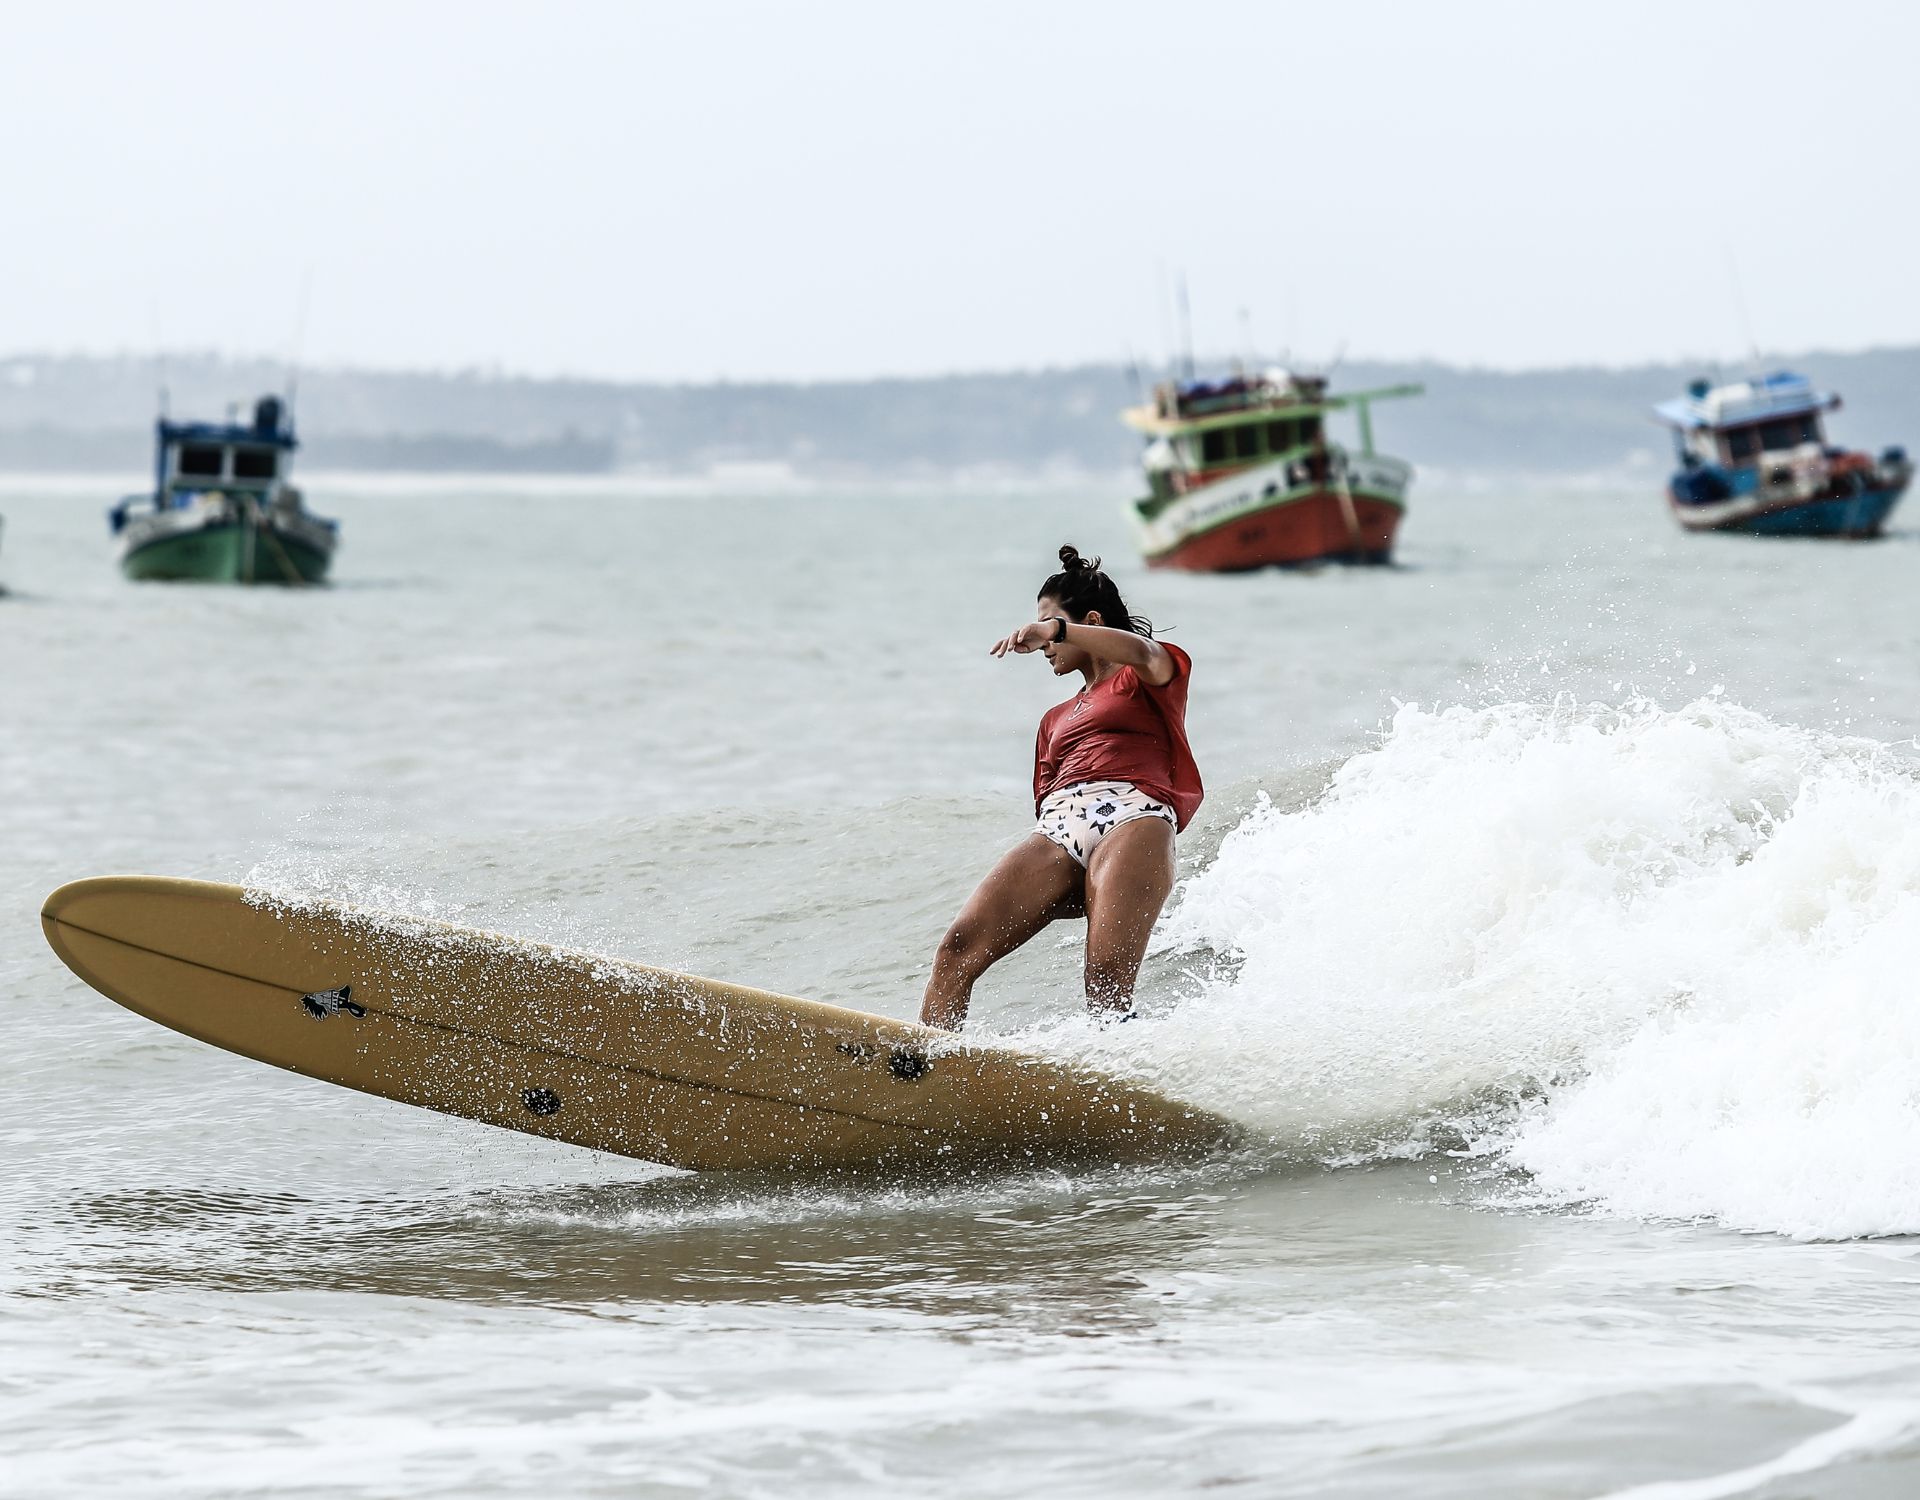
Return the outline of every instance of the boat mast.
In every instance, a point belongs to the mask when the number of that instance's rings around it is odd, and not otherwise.
[[[291,348],[288,357],[285,406],[286,430],[291,435],[295,429],[295,400],[298,370],[303,351],[304,337],[310,303],[312,272],[310,265],[302,274]]]
[[[1722,244],[1733,298],[1743,340],[1746,344],[1751,374],[1756,377],[1761,373],[1761,356],[1752,328],[1734,254],[1730,245]]]
[[[1183,360],[1183,378],[1191,383],[1195,376],[1191,316],[1187,278],[1184,269],[1180,274],[1178,286],[1178,297],[1181,328]]]

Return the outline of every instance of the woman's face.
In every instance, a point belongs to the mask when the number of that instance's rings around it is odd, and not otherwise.
[[[1089,653],[1066,642],[1050,643],[1041,648],[1056,676],[1084,670],[1094,661]],[[1074,621],[1058,600],[1049,596],[1042,596],[1038,601],[1037,618],[1040,622],[1049,624],[1056,619],[1067,619],[1069,623],[1100,624],[1099,611],[1089,611],[1086,620]]]

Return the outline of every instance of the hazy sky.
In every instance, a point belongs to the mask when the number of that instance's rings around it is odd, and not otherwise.
[[[1290,347],[1302,358],[1423,356],[1506,366],[1743,354],[1734,265],[1756,342],[1775,349],[1920,342],[1920,146],[1908,78],[1920,57],[1920,5],[1887,3],[1450,3],[967,4],[463,3],[170,4],[10,5],[0,58],[0,350],[288,352],[309,282],[303,361],[674,378],[832,376],[1004,368],[1165,354],[1171,283],[1184,270],[1201,350]]]

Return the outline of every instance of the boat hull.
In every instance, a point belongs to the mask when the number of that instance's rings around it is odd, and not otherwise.
[[[303,584],[322,583],[330,564],[332,547],[322,547],[298,534],[268,524],[236,519],[130,538],[120,560],[123,574],[133,580]]]
[[[1389,562],[1404,511],[1404,495],[1411,468],[1399,460],[1370,455],[1335,465],[1336,484],[1325,480],[1288,485],[1288,463],[1263,465],[1211,483],[1150,514],[1144,502],[1133,506],[1137,542],[1150,567],[1222,573],[1325,563],[1383,564]]]
[[[1724,531],[1756,535],[1850,539],[1869,539],[1881,535],[1889,516],[1908,488],[1908,480],[1904,476],[1894,483],[1864,487],[1850,495],[1769,503],[1749,497],[1708,505],[1682,503],[1669,492],[1669,502],[1680,525],[1691,531]]]

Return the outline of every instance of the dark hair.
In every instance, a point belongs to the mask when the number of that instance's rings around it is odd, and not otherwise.
[[[1151,637],[1154,628],[1149,620],[1129,613],[1114,582],[1101,568],[1101,559],[1086,560],[1071,546],[1061,546],[1058,556],[1063,570],[1047,578],[1040,588],[1037,597],[1055,599],[1073,621],[1079,622],[1096,609],[1107,626]]]

